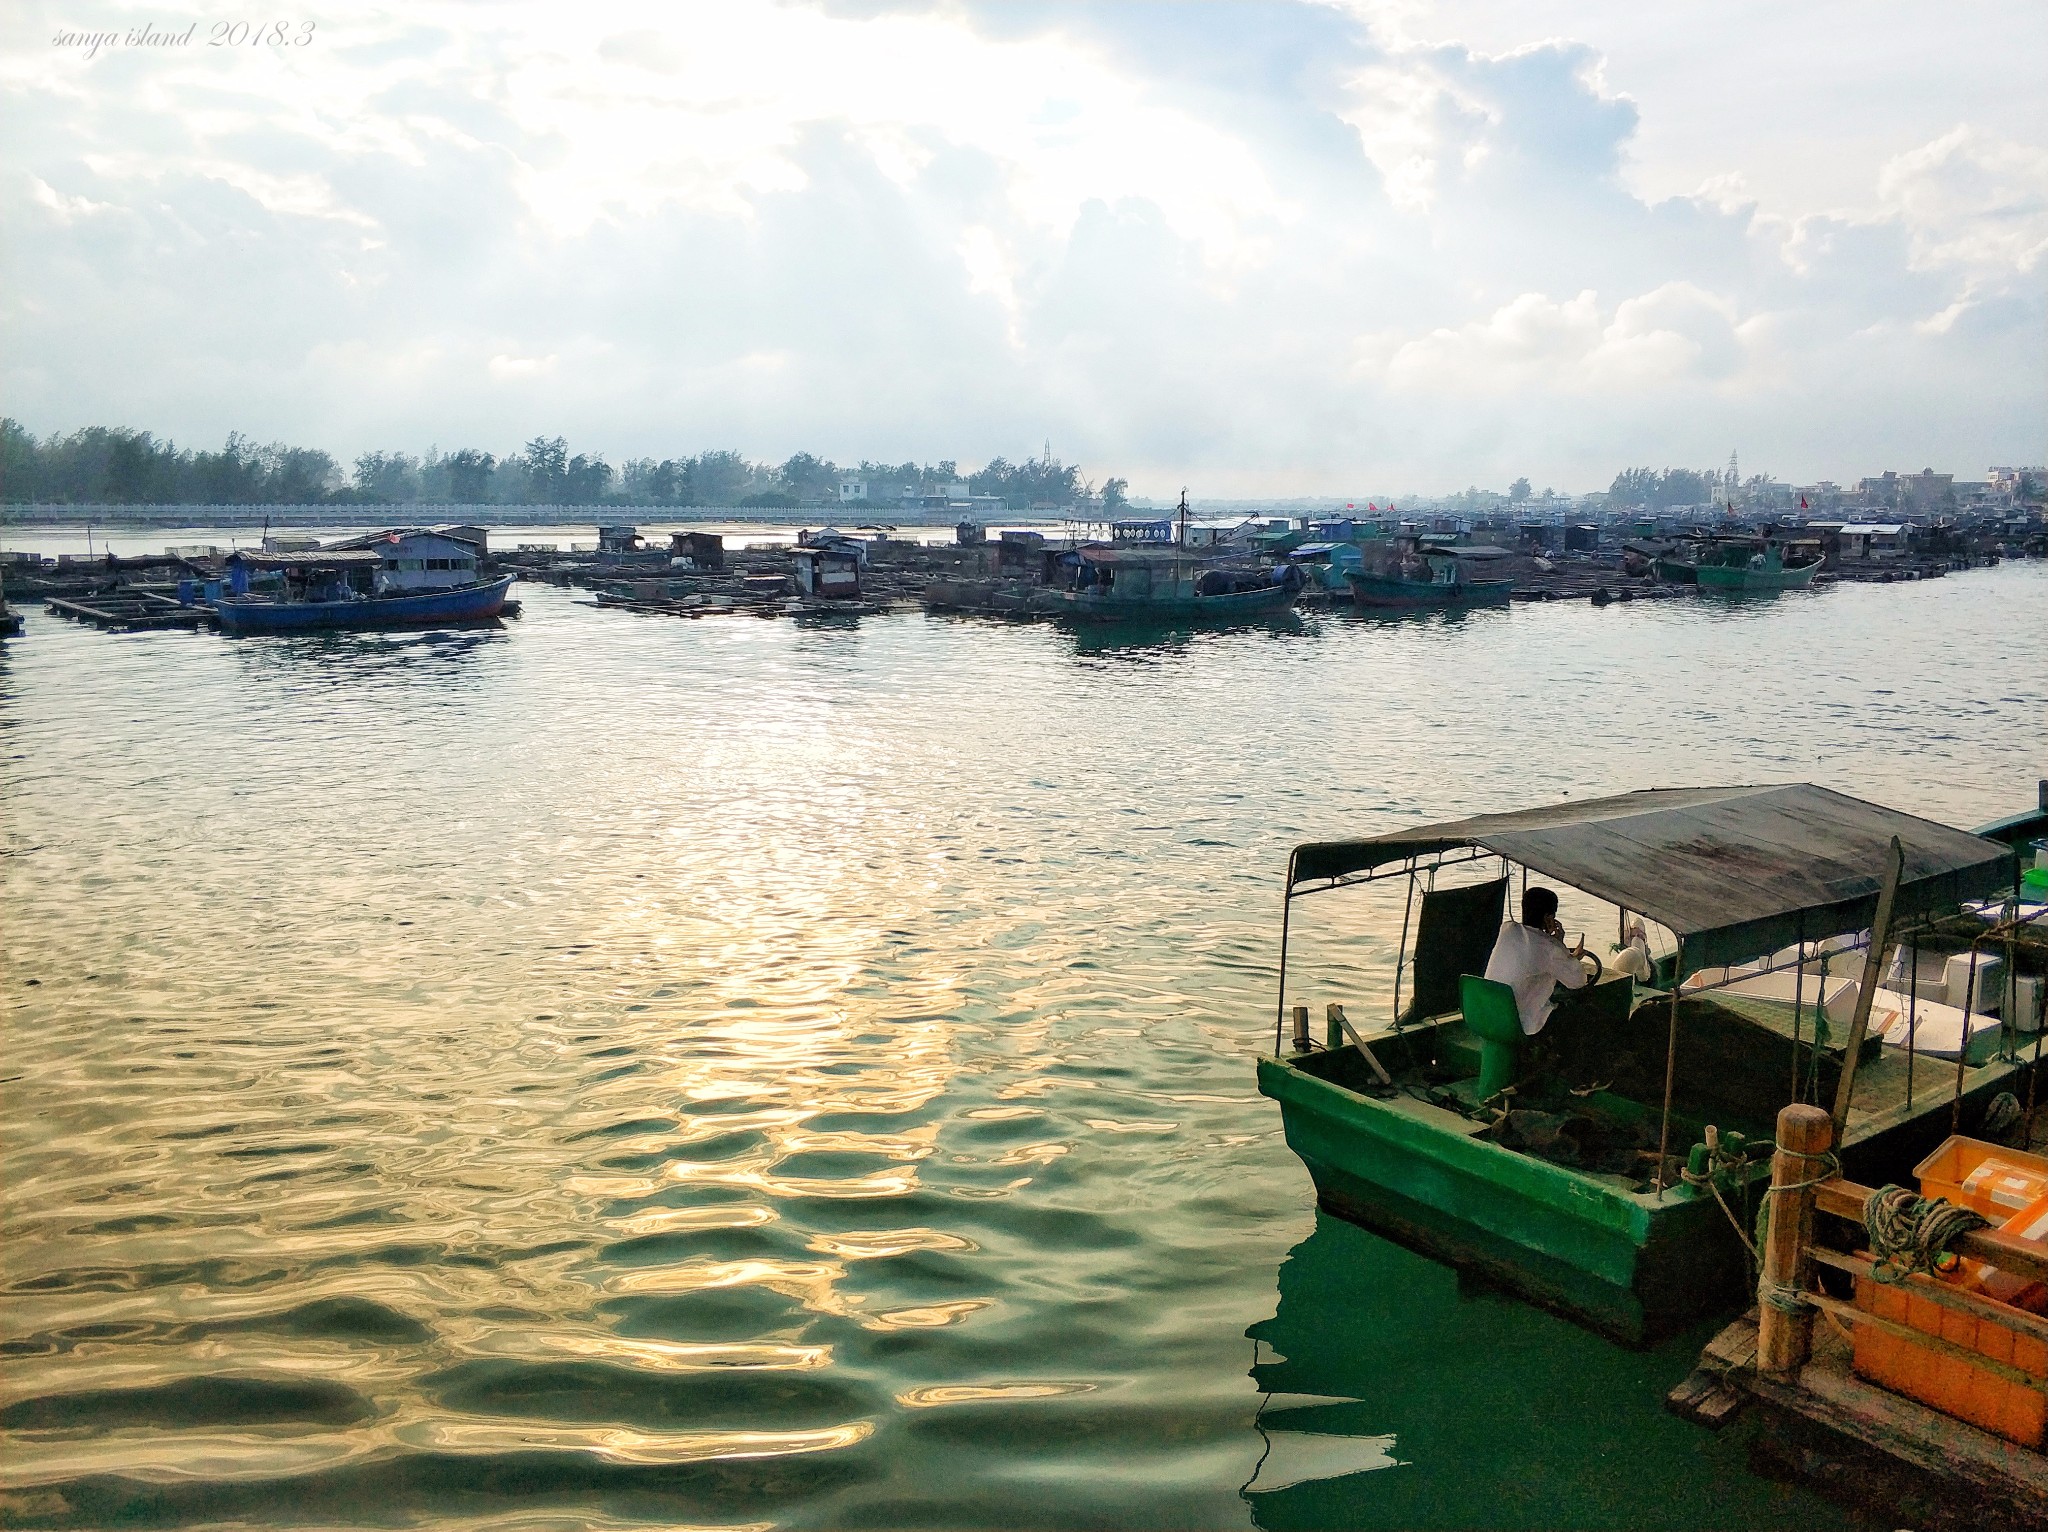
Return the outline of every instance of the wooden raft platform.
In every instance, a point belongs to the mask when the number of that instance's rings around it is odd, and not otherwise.
[[[179,628],[195,629],[211,614],[196,606],[186,606],[169,598],[147,593],[117,593],[75,598],[49,597],[46,608],[51,613],[104,628],[143,630]]]
[[[1718,1430],[1754,1403],[1770,1417],[1754,1448],[1767,1465],[1870,1509],[1911,1517],[1920,1526],[1946,1528],[2048,1528],[2048,1458],[1855,1377],[1848,1345],[1828,1327],[1817,1330],[1809,1359],[1790,1377],[1776,1378],[1757,1371],[1757,1312],[1753,1310],[1718,1334],[1702,1354],[1699,1366],[1667,1395],[1666,1406],[1684,1418]]]
[[[1716,1430],[1753,1405],[1768,1419],[1750,1439],[1752,1465],[1802,1481],[1898,1525],[1932,1529],[2048,1528],[2048,1457],[2040,1449],[2039,1392],[2048,1390],[2037,1356],[2048,1341],[2048,1320],[1914,1270],[1884,1271],[1858,1245],[1874,1237],[1866,1224],[1881,1195],[1839,1176],[1831,1155],[1838,1120],[1814,1105],[1792,1104],[1778,1113],[1767,1225],[1760,1236],[1759,1305],[1708,1344],[1695,1370],[1666,1396],[1668,1409]],[[2048,1260],[2038,1243],[1992,1227],[1947,1233],[1945,1246],[1960,1256],[2033,1281],[2048,1281]],[[1848,1250],[1815,1241],[1816,1214],[1850,1230]],[[1845,1113],[1854,1078],[1845,1074],[1835,1111]],[[1899,1296],[1897,1314],[1873,1296],[1887,1290]],[[1897,1342],[1904,1342],[1912,1357],[1901,1371]],[[1855,1358],[1866,1351],[1866,1377],[1856,1375]],[[1908,1306],[1932,1312],[1904,1323]],[[1837,1296],[1852,1282],[1856,1300]]]

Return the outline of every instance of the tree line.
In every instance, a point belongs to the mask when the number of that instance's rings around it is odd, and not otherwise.
[[[255,441],[233,432],[219,451],[184,448],[145,431],[97,426],[38,438],[12,418],[0,420],[0,499],[17,504],[504,504],[645,507],[794,507],[838,500],[841,481],[852,476],[868,483],[870,503],[892,506],[905,496],[949,493],[964,482],[972,495],[999,497],[1009,509],[1025,510],[1036,504],[1070,505],[1094,491],[1078,465],[1062,463],[1049,454],[1014,463],[1000,457],[963,476],[956,462],[886,464],[864,460],[850,469],[805,452],[778,463],[752,461],[734,450],[712,450],[684,457],[629,459],[616,468],[601,455],[570,452],[565,437],[537,436],[504,457],[472,447],[448,453],[365,452],[347,469],[324,450]],[[1125,505],[1127,481],[1112,477],[1101,488],[1106,511]]]
[[[1617,509],[1638,508],[1653,510],[1721,503],[1764,492],[1771,482],[1769,474],[1756,474],[1738,483],[1729,471],[1717,469],[1694,470],[1667,468],[1659,472],[1646,467],[1625,469],[1615,477],[1607,494],[1610,506]]]

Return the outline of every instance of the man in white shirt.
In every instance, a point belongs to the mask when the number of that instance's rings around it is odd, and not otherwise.
[[[1564,947],[1562,928],[1555,917],[1559,902],[1553,890],[1537,887],[1524,890],[1520,922],[1505,922],[1486,966],[1484,978],[1507,984],[1515,993],[1523,1034],[1534,1035],[1544,1027],[1555,1005],[1554,988],[1558,983],[1573,991],[1584,986],[1590,978],[1577,953]]]

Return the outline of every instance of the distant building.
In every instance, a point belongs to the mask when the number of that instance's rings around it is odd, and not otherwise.
[[[1841,507],[1845,492],[1842,488],[1831,481],[1822,480],[1810,485],[1792,487],[1792,508],[1798,508],[1800,500],[1806,502],[1805,509],[1808,513],[1827,513],[1835,511]]]
[[[1954,476],[1950,474],[1936,474],[1930,468],[1917,475],[1902,475],[1890,470],[1875,478],[1866,477],[1858,482],[1858,494],[1866,506],[1886,508],[1906,516],[1927,516],[1954,504],[1953,488]]]
[[[1902,558],[1910,551],[1911,527],[1901,523],[1850,523],[1842,526],[1837,534],[1842,558],[1852,560],[1885,560]]]

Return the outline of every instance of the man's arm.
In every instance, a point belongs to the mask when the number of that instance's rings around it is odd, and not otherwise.
[[[1574,990],[1585,987],[1591,977],[1577,956],[1560,941],[1551,951],[1550,973],[1567,988]]]

